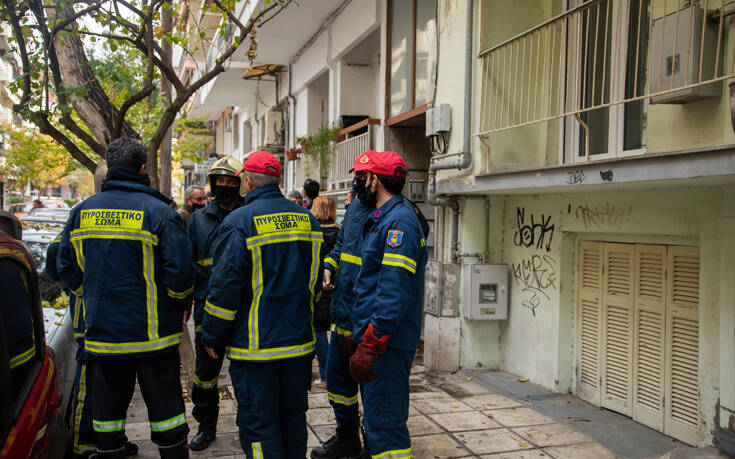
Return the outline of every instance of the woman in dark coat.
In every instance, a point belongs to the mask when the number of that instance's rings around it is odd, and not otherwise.
[[[318,362],[320,378],[314,381],[314,385],[326,386],[326,377],[325,370],[328,348],[327,332],[331,324],[330,312],[331,292],[322,291],[320,300],[315,304],[314,319],[314,326],[316,334],[316,355]],[[332,197],[320,195],[314,199],[310,212],[318,219],[323,233],[324,241],[321,248],[320,256],[322,260],[330,253],[336,243],[340,227],[336,220],[336,202]]]

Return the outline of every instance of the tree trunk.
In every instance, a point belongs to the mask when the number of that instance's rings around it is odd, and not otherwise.
[[[172,129],[170,125],[164,137],[161,145],[160,158],[160,191],[167,196],[172,196]],[[162,27],[165,35],[161,42],[164,53],[163,59],[168,65],[172,65],[172,48],[165,36],[171,33],[172,29],[172,15],[170,9],[164,5],[161,12]],[[172,87],[171,82],[162,75],[162,81],[161,81],[163,97],[167,106],[170,106],[172,99]]]

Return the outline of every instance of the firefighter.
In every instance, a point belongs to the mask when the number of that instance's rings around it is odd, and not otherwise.
[[[335,247],[325,258],[323,290],[334,290],[331,307],[332,331],[327,360],[327,394],[334,411],[337,424],[336,433],[322,445],[312,449],[311,458],[316,459],[358,457],[362,452],[359,433],[360,422],[358,408],[358,386],[349,373],[348,360],[355,347],[353,336],[355,291],[354,282],[360,269],[363,238],[363,227],[370,215],[370,208],[365,204],[367,172],[362,167],[376,151],[367,150],[356,158],[353,169],[355,176],[353,180],[353,189],[356,193],[356,197],[346,211]]]
[[[350,358],[349,369],[354,379],[359,382],[363,401],[366,448],[373,458],[412,458],[409,433],[406,425],[409,407],[409,373],[419,341],[421,327],[424,275],[427,253],[423,229],[411,205],[407,205],[401,194],[407,174],[406,164],[396,152],[381,152],[370,157],[359,167],[368,172],[364,204],[374,209],[362,230],[365,235],[362,253],[362,266],[355,283],[356,294],[354,336],[359,345]]]
[[[278,187],[282,169],[278,159],[268,152],[259,151],[250,154],[241,171],[247,193],[244,205],[225,218],[216,243],[201,339],[211,357],[217,359],[224,351],[230,360],[230,373],[238,402],[238,424],[242,448],[248,458],[305,458],[307,446],[306,412],[308,407],[307,392],[310,386],[312,360],[316,339],[312,324],[313,307],[321,286],[321,263],[319,257],[323,237],[318,222],[308,211],[285,198]]]
[[[241,178],[238,174],[243,164],[229,155],[216,161],[208,172],[210,187],[215,197],[214,201],[202,209],[194,212],[189,219],[188,234],[192,241],[195,265],[194,319],[195,323],[195,345],[196,365],[192,393],[193,409],[192,414],[199,424],[198,432],[191,440],[189,446],[191,450],[198,451],[206,449],[216,437],[216,429],[219,411],[219,401],[218,378],[223,362],[223,355],[214,360],[208,355],[201,342],[201,328],[209,278],[213,257],[213,244],[218,234],[221,223],[228,214],[240,206],[243,194],[242,189]]]
[[[145,172],[146,148],[138,142],[123,136],[110,143],[106,155],[108,170],[102,192],[89,198],[74,208],[69,217],[69,230],[62,233],[57,262],[59,276],[65,285],[85,303],[85,348],[90,357],[94,375],[92,412],[98,458],[123,458],[126,451],[125,421],[127,410],[135,388],[136,377],[148,409],[152,441],[157,444],[162,458],[188,458],[186,439],[188,432],[180,381],[180,366],[177,348],[181,341],[184,310],[194,288],[191,245],[178,214],[169,207],[170,200],[149,186],[150,181]]]

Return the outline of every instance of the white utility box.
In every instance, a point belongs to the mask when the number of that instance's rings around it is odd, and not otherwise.
[[[505,320],[508,316],[508,266],[504,264],[500,265],[480,264],[464,265],[462,275],[464,292],[463,303],[463,314],[466,319],[475,320]]]
[[[717,21],[703,17],[707,14],[698,4],[694,3],[680,8],[677,15],[676,11],[653,20],[650,41],[650,74],[646,76],[650,79],[650,94],[695,84],[700,80],[700,58],[701,60],[701,82],[715,78],[719,70],[715,68],[718,33]],[[651,97],[651,103],[681,103],[721,96],[721,82],[716,82],[671,92],[667,94]],[[721,66],[724,59],[722,48],[718,66]]]

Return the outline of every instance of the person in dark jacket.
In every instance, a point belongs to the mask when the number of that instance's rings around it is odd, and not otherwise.
[[[312,179],[307,179],[304,183],[302,191],[303,201],[302,206],[308,210],[310,210],[314,199],[319,196],[320,186],[319,182]]]
[[[241,206],[242,182],[239,173],[243,164],[231,156],[225,156],[213,164],[208,173],[211,188],[215,196],[215,200],[204,208],[193,213],[189,219],[188,233],[192,241],[195,267],[194,317],[195,327],[195,351],[196,361],[192,392],[192,400],[194,404],[192,415],[199,423],[198,433],[191,439],[189,446],[191,450],[198,451],[206,449],[216,437],[216,430],[219,411],[219,395],[218,380],[224,356],[220,355],[218,359],[211,359],[201,342],[201,330],[208,284],[214,251],[213,247],[223,220],[234,210]]]
[[[190,216],[197,210],[203,208],[207,205],[207,199],[205,190],[202,186],[194,184],[187,187],[184,194],[184,206],[177,211],[181,217],[185,227],[188,227],[188,221]]]
[[[326,366],[329,342],[328,344],[327,333],[331,324],[330,306],[332,297],[330,292],[324,291],[315,306],[314,323],[317,338],[316,345],[316,355],[318,362],[320,378],[314,381],[315,385],[326,386]],[[322,229],[324,240],[319,258],[323,261],[327,254],[332,251],[336,243],[340,227],[336,222],[336,203],[333,197],[326,196],[318,196],[313,202],[311,212],[318,220]]]
[[[238,422],[241,446],[249,458],[305,458],[307,446],[306,412],[308,408],[307,392],[311,381],[311,365],[316,339],[312,324],[314,304],[321,284],[322,264],[319,255],[323,238],[318,221],[310,213],[285,198],[278,187],[282,170],[279,160],[267,151],[252,152],[243,166],[246,195],[245,204],[228,215],[223,222],[216,242],[208,295],[205,303],[202,341],[211,357],[216,359],[224,351],[230,360],[230,372],[238,404]]]
[[[58,274],[63,283],[85,303],[85,348],[91,358],[94,375],[93,423],[99,458],[123,458],[126,451],[125,423],[127,410],[135,388],[136,376],[148,409],[152,441],[157,444],[162,458],[188,458],[186,443],[188,431],[181,388],[178,346],[182,338],[183,313],[194,290],[191,244],[178,214],[169,207],[170,200],[149,186],[150,181],[145,172],[146,148],[138,142],[124,137],[110,142],[106,155],[108,170],[102,191],[76,206],[70,213],[68,231],[63,232],[57,260]]]

